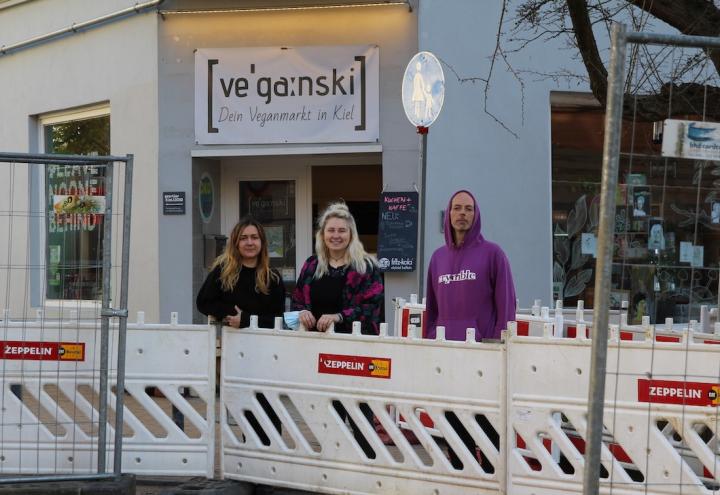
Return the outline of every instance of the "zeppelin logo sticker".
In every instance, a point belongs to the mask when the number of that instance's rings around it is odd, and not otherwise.
[[[318,373],[358,376],[389,379],[391,376],[391,359],[385,358],[346,355],[324,354],[320,353],[318,357]]]
[[[5,341],[0,343],[0,359],[13,360],[30,360],[53,361],[84,361],[85,357],[85,343],[48,342],[32,341]]]
[[[715,383],[693,382],[674,381],[664,380],[652,380],[640,379],[638,382],[638,401],[642,402],[672,404],[688,405],[695,406],[716,406],[720,405],[720,384]]]

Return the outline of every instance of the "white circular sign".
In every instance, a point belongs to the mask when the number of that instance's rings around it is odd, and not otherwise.
[[[444,74],[439,60],[430,52],[424,51],[416,54],[409,62],[404,74],[402,86],[402,99],[405,112],[407,117],[412,124],[419,127],[428,127],[435,121],[443,106],[445,86]]]

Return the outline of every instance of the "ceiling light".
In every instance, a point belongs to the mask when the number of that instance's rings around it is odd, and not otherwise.
[[[413,12],[409,0],[392,0],[390,1],[382,1],[342,4],[314,4],[294,6],[272,7],[248,7],[195,9],[159,10],[160,14],[166,15],[205,14],[237,13],[256,12],[294,11],[299,10],[317,10],[346,8],[377,7],[404,6],[407,7],[409,12]]]

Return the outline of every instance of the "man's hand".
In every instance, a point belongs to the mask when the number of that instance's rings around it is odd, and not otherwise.
[[[326,332],[330,327],[332,325],[339,322],[341,320],[337,314],[324,314],[317,320],[317,330],[322,332]]]
[[[299,318],[301,324],[308,330],[314,328],[316,324],[316,320],[311,312],[307,310],[300,311]]]
[[[226,316],[225,320],[227,325],[234,328],[240,328],[241,322],[241,315],[242,311],[237,305],[235,306],[236,314],[234,315],[230,315]]]

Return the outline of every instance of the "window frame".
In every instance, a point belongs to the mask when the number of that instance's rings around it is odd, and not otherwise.
[[[48,264],[47,239],[47,226],[43,219],[38,227],[39,233],[39,259],[43,267],[43,271],[39,281],[39,298],[41,306],[52,313],[60,313],[64,310],[76,310],[80,313],[86,313],[94,314],[101,308],[102,300],[78,299],[51,299],[47,297],[47,270]],[[110,106],[108,102],[102,103],[42,114],[37,117],[37,132],[38,148],[41,153],[47,153],[45,131],[48,126],[102,117],[111,117]],[[36,205],[39,211],[46,212],[47,206],[45,172],[37,174],[38,191],[36,201]],[[112,147],[112,139],[110,141]]]

